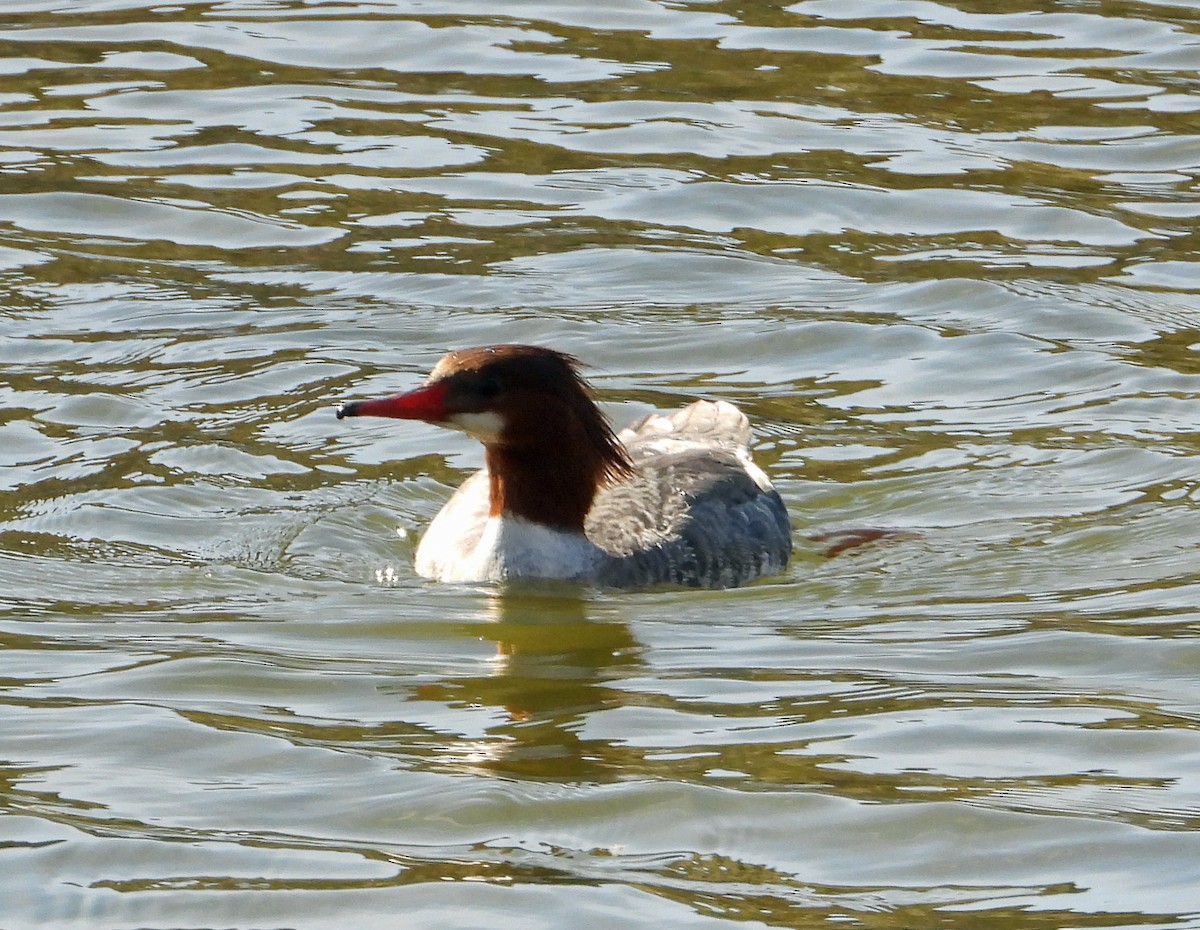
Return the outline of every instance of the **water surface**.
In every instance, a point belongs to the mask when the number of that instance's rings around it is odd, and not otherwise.
[[[1200,928],[1200,465],[1198,459],[1200,13],[1191,1],[1064,3],[899,0],[519,2],[7,0],[0,10],[0,662],[0,925],[21,928],[727,927]],[[736,592],[518,593],[426,583],[411,570],[417,534],[482,455],[468,439],[416,423],[335,422],[332,402],[412,386],[446,348],[505,341],[547,343],[583,357],[614,421],[706,396],[737,401],[755,422],[758,455],[792,512],[799,554],[787,575]],[[827,559],[813,535],[862,526],[898,530],[891,541]]]

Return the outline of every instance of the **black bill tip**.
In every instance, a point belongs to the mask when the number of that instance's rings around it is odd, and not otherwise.
[[[336,419],[341,420],[347,417],[352,417],[357,415],[358,402],[351,402],[338,403],[335,408]]]

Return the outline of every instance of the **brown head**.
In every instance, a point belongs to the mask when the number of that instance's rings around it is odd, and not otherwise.
[[[439,361],[422,387],[392,398],[344,403],[337,408],[337,416],[380,416],[421,420],[462,430],[484,442],[491,481],[491,513],[505,512],[556,527],[581,530],[597,489],[630,473],[633,467],[580,373],[580,363],[572,356],[539,346],[499,345],[451,351]]]

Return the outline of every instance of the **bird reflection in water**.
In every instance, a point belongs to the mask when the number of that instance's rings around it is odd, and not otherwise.
[[[587,716],[627,703],[629,692],[609,682],[618,682],[644,666],[643,650],[614,606],[603,606],[578,595],[507,591],[493,595],[488,602],[489,621],[470,625],[465,631],[496,644],[496,653],[487,674],[446,679],[419,689],[419,698],[461,708],[500,710],[501,722],[488,727],[486,737],[443,746],[439,763],[476,771],[481,769],[504,775],[539,779],[604,781],[614,779],[626,751],[605,740],[580,737]]]

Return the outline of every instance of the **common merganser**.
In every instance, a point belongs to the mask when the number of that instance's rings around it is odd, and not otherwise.
[[[467,479],[436,516],[418,546],[415,568],[424,577],[449,582],[494,582],[520,578],[560,579],[618,587],[666,584],[713,588],[736,586],[784,570],[793,546],[785,504],[749,454],[750,426],[745,414],[726,401],[698,401],[668,415],[650,414],[615,435],[596,404],[576,358],[551,349],[524,345],[498,345],[452,351],[438,362],[422,387],[394,397],[343,403],[336,408],[337,417],[370,416],[415,419],[465,431],[485,444],[485,467]]]

